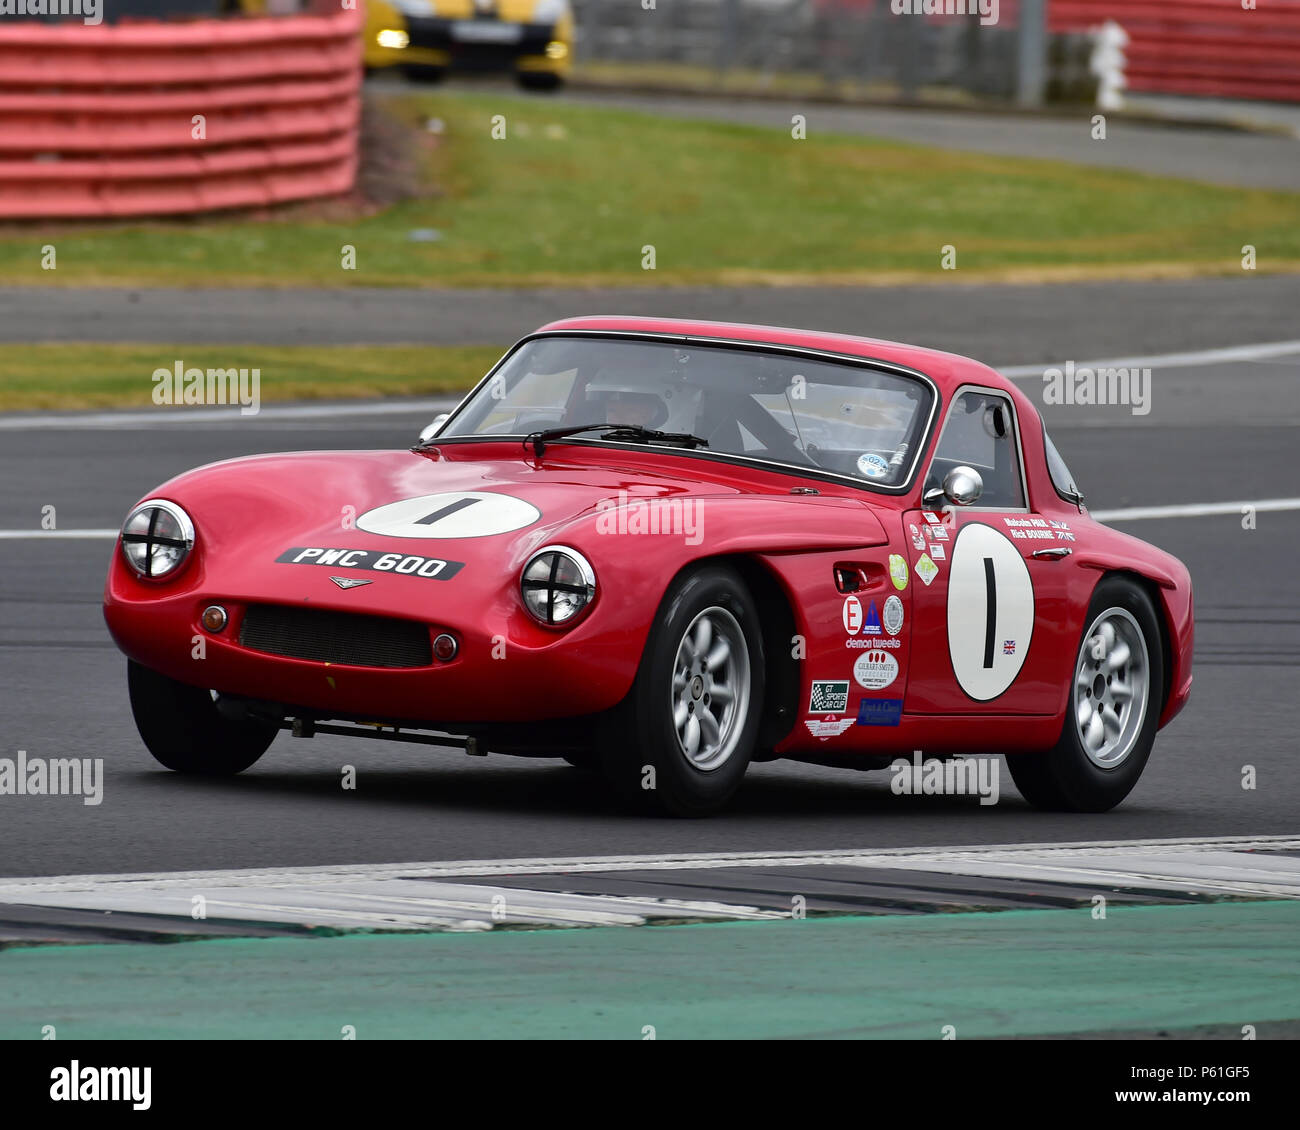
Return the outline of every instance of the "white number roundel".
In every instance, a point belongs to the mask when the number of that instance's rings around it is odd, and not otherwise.
[[[512,531],[532,524],[541,517],[540,511],[528,502],[510,495],[491,492],[464,491],[435,494],[405,499],[369,510],[356,519],[356,527],[367,532],[394,537],[430,539],[482,537]]]
[[[953,670],[963,691],[976,701],[991,701],[1005,692],[1017,678],[1028,652],[1035,620],[1034,592],[1028,568],[1013,542],[996,529],[981,523],[961,527],[950,555],[947,612],[948,645]]]

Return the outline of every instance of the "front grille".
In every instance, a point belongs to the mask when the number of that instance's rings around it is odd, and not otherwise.
[[[405,668],[428,666],[432,663],[430,632],[425,625],[405,620],[305,608],[270,605],[252,605],[247,608],[241,625],[239,643],[250,649],[293,658],[366,667]]]

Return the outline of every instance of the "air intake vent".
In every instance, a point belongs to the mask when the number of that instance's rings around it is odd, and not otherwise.
[[[269,605],[252,605],[247,608],[240,628],[240,644],[253,650],[300,659],[376,668],[413,668],[432,665],[430,633],[427,626],[406,620],[304,608]]]

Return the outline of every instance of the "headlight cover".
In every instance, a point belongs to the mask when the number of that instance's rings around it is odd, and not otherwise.
[[[533,617],[546,626],[563,626],[575,620],[594,599],[596,592],[595,573],[586,559],[574,549],[559,544],[540,548],[529,558],[522,571],[520,584],[523,603]]]
[[[194,545],[195,533],[193,523],[184,510],[174,503],[159,499],[150,499],[141,503],[132,510],[123,525],[121,537],[121,549],[125,562],[140,578],[158,580],[174,574],[187,558]]]

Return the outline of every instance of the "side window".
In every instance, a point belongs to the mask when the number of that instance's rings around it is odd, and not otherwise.
[[[1083,496],[1076,484],[1074,478],[1049,435],[1044,431],[1046,459],[1049,473],[1057,493],[1070,502],[1083,502]]]
[[[1000,394],[969,389],[960,395],[951,405],[925,484],[925,490],[941,486],[945,475],[955,466],[966,465],[978,471],[983,481],[983,492],[975,508],[1024,508],[1026,504],[1022,484],[1015,420],[1008,399]]]

